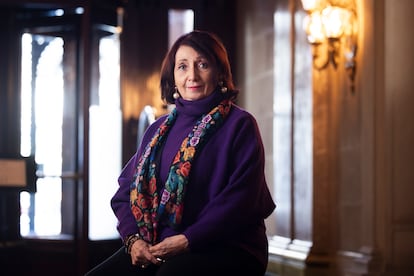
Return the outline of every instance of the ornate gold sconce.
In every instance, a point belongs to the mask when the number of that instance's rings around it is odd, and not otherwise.
[[[315,69],[322,70],[326,68],[331,64],[336,69],[340,59],[340,53],[343,52],[345,60],[345,68],[351,82],[351,89],[354,90],[354,82],[356,66],[357,34],[358,29],[357,22],[357,17],[354,0],[301,0],[304,10],[308,13],[303,22],[308,41],[313,47],[313,65]]]

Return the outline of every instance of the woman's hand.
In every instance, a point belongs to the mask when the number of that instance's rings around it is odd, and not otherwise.
[[[184,234],[180,234],[178,235],[177,235],[165,238],[164,240],[157,244],[149,247],[149,252],[156,258],[163,260],[167,258],[178,254],[184,252],[188,250],[188,241]]]
[[[145,267],[149,264],[151,263],[158,264],[160,263],[149,250],[150,246],[148,243],[143,240],[139,239],[139,240],[135,241],[132,245],[130,253],[131,259],[133,265],[138,265],[144,268]]]

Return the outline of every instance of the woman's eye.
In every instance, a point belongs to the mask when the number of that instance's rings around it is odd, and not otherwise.
[[[177,67],[178,70],[185,70],[186,69],[186,65],[184,64],[179,64]]]
[[[203,69],[207,69],[208,67],[208,63],[206,62],[201,62],[198,64],[199,68]]]

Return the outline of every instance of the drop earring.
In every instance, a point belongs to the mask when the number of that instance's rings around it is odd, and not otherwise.
[[[224,85],[223,81],[220,81],[219,83],[220,89],[222,93],[226,93],[228,90],[228,88],[224,86]]]
[[[176,87],[174,88],[175,92],[173,94],[173,98],[176,99],[177,99],[181,96],[180,95],[178,92],[178,88]]]

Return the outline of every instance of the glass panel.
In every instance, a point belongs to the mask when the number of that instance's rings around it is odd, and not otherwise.
[[[31,155],[31,138],[32,116],[32,91],[31,87],[32,73],[32,67],[31,63],[32,59],[32,51],[31,47],[32,41],[32,36],[29,34],[23,34],[22,39],[22,60],[21,79],[22,77],[21,86],[21,148],[20,146],[21,155],[26,157]]]
[[[274,65],[274,103],[273,108],[274,114],[273,123],[274,171],[274,193],[278,199],[278,208],[276,212],[276,234],[285,237],[290,237],[291,231],[291,224],[292,208],[291,204],[292,162],[292,107],[291,66],[291,55],[290,34],[289,30],[290,26],[290,13],[283,11],[277,11],[274,15],[274,27],[275,34],[273,63]]]
[[[298,15],[295,18],[295,33],[293,58],[294,74],[293,78],[294,82],[293,112],[293,124],[294,128],[293,137],[293,177],[294,181],[293,200],[293,226],[295,233],[294,238],[304,241],[312,241],[313,193],[313,116],[312,77],[312,55],[310,53],[310,45],[306,39],[305,32],[298,22],[302,22],[304,14]]]
[[[114,194],[118,186],[117,180],[121,170],[121,153],[122,149],[121,132],[122,122],[120,106],[120,89],[119,38],[117,34],[100,39],[99,44],[99,70],[98,99],[95,104],[91,105],[89,110],[90,118],[90,126],[89,133],[90,137],[89,180],[89,237],[91,240],[110,239],[116,238],[119,236],[116,228],[117,220],[110,207],[110,199]]]
[[[61,209],[62,187],[60,177],[62,173],[62,128],[63,106],[63,72],[62,68],[63,50],[63,39],[49,36],[25,34],[22,37],[22,103],[21,156],[28,156],[33,152],[39,170],[40,176],[37,182],[37,192],[33,194],[21,193],[21,236],[31,235],[42,236],[59,235],[61,231]]]
[[[193,10],[189,9],[185,10],[180,10],[172,9],[174,10],[169,10],[169,15],[168,13],[169,19],[169,47],[173,46],[172,45],[178,37],[185,33],[192,31],[194,28],[194,14]]]

